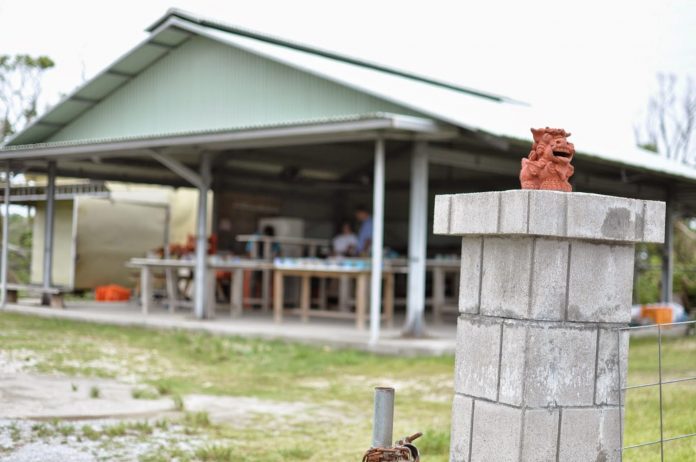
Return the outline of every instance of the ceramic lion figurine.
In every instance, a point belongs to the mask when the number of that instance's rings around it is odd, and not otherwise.
[[[546,127],[541,129],[531,129],[534,141],[532,148],[527,158],[522,159],[520,178],[522,189],[531,189],[554,190],[572,192],[572,187],[568,181],[574,172],[574,168],[571,164],[575,152],[574,145],[566,140],[571,134],[563,129],[559,129]]]

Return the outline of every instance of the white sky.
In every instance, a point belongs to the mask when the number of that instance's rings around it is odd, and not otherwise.
[[[28,53],[50,55],[57,64],[47,77],[45,87],[47,102],[53,103],[81,83],[83,74],[88,79],[145,37],[144,29],[172,6],[244,27],[510,97],[531,103],[540,120],[529,120],[529,125],[561,126],[576,135],[604,132],[632,141],[632,130],[655,86],[657,71],[696,76],[696,0],[591,0],[575,1],[509,0],[430,0],[426,1],[354,0],[343,2],[300,0],[258,0],[248,1],[170,0],[110,1],[80,0],[0,0],[0,54]]]

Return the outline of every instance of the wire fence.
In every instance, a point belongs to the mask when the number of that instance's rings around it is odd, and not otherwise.
[[[696,432],[682,434],[665,438],[665,410],[663,394],[663,387],[666,385],[687,382],[696,382],[696,376],[681,377],[672,379],[664,379],[663,360],[663,336],[665,329],[672,330],[676,328],[685,331],[684,335],[693,334],[696,327],[696,321],[681,322],[640,326],[634,326],[617,329],[617,337],[619,358],[623,358],[622,353],[623,348],[628,348],[628,342],[622,347],[622,333],[633,334],[642,331],[653,329],[657,331],[657,369],[658,380],[655,382],[633,385],[622,386],[626,378],[622,376],[624,372],[621,366],[618,367],[618,380],[621,392],[619,396],[621,408],[625,414],[625,395],[628,391],[633,390],[654,388],[658,389],[659,403],[659,439],[624,446],[624,438],[623,417],[619,419],[621,427],[621,449],[622,457],[627,451],[659,445],[660,462],[665,462],[665,443],[696,437]]]

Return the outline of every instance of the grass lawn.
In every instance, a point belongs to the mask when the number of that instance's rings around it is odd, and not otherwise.
[[[358,461],[370,442],[373,386],[390,385],[397,388],[395,438],[421,430],[425,434],[417,443],[425,462],[448,461],[450,412],[452,390],[453,360],[451,356],[409,359],[283,343],[213,336],[203,334],[105,326],[0,313],[0,350],[35,354],[34,371],[117,378],[130,377],[177,401],[179,396],[202,394],[252,397],[265,400],[306,403],[312,405],[304,419],[277,419],[261,415],[250,425],[239,426],[210,423],[205,415],[184,414],[189,435],[204,435],[215,443],[204,448],[168,455],[166,446],[156,453],[143,455],[142,461],[164,461],[176,457],[183,461],[262,461],[327,460]],[[659,411],[657,389],[642,389],[628,393],[625,444],[634,444],[659,438]],[[696,432],[696,382],[666,385],[663,391],[665,406],[665,437]],[[696,374],[696,339],[680,337],[665,340],[663,365],[666,379]],[[646,383],[657,380],[657,351],[655,338],[640,338],[631,343],[630,384]],[[665,461],[696,461],[696,438],[666,445]],[[639,462],[659,460],[659,447],[628,451],[623,460]]]

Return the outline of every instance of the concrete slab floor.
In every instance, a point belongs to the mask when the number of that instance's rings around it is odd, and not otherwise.
[[[404,320],[397,315],[394,328],[382,328],[380,341],[375,345],[369,345],[369,331],[356,329],[353,321],[311,318],[307,323],[302,323],[298,316],[290,315],[285,316],[282,324],[274,324],[271,313],[246,310],[240,318],[234,318],[219,309],[215,319],[202,321],[194,318],[190,311],[182,310],[170,314],[164,307],[153,307],[148,315],[144,315],[136,304],[130,303],[68,301],[64,310],[39,306],[38,300],[20,300],[20,304],[8,304],[3,311],[45,317],[123,326],[136,326],[148,328],[197,331],[218,335],[225,335],[294,342],[338,348],[347,348],[373,352],[378,354],[412,356],[453,354],[455,349],[456,321],[454,315],[447,316],[441,325],[428,325],[425,338],[408,338],[401,335],[400,327]]]

